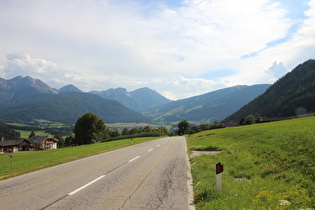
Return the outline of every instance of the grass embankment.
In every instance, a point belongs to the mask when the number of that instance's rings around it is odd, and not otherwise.
[[[145,138],[134,138],[132,142],[128,139],[107,142],[73,147],[61,148],[54,150],[32,151],[28,152],[24,152],[9,154],[0,154],[0,180],[44,168],[75,160],[86,157],[102,153],[120,148],[129,146],[159,138],[157,137],[149,137]],[[12,170],[11,172],[10,157],[7,155],[12,155]]]
[[[276,122],[221,129],[202,132],[190,136],[187,140],[189,151],[194,150],[205,150],[218,149],[224,151],[220,154],[211,156],[207,155],[191,158],[192,169],[192,173],[194,180],[195,201],[197,209],[300,209],[315,209],[315,117],[310,117]],[[217,192],[216,187],[215,163],[222,162],[225,171],[222,173],[223,187],[223,192]]]

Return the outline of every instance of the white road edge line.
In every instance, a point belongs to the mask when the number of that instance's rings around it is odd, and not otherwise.
[[[129,163],[135,160],[141,156],[138,156],[128,161]]]
[[[157,145],[158,148],[160,145]]]
[[[147,151],[149,152],[153,150],[153,149],[152,148]]]
[[[187,143],[187,140],[185,136],[185,147],[186,155],[187,173],[187,179],[188,197],[188,205],[189,203],[188,209],[191,210],[196,210],[194,203],[194,197],[193,184],[193,180],[191,172],[191,165],[189,159]]]
[[[83,186],[75,190],[68,194],[70,196],[78,192],[92,184],[105,177],[105,175],[103,175],[99,177],[90,182]]]

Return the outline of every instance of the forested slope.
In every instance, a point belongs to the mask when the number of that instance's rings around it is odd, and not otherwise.
[[[315,60],[311,59],[299,65],[290,72],[280,79],[267,89],[265,93],[255,99],[230,116],[223,121],[238,121],[243,118],[249,115],[252,115],[256,117],[288,117],[306,113],[310,113],[315,112]]]

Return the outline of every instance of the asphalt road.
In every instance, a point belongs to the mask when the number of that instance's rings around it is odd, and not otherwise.
[[[186,143],[184,137],[172,137],[170,138],[164,138],[105,153],[87,158],[56,166],[9,179],[0,182],[0,209],[73,209],[178,209],[182,210],[187,209],[194,209],[190,204],[192,197],[192,191],[187,181],[191,181],[186,150]]]

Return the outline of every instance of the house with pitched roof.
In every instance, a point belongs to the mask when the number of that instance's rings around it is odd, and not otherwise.
[[[6,140],[2,139],[0,142],[0,152],[7,153],[12,153],[20,151],[29,151],[31,147],[31,143],[27,140],[22,138],[18,139]]]
[[[32,137],[27,140],[31,143],[31,147],[35,150],[42,150],[53,149],[57,149],[57,143],[59,140],[55,138],[47,136],[40,136],[36,135]]]

